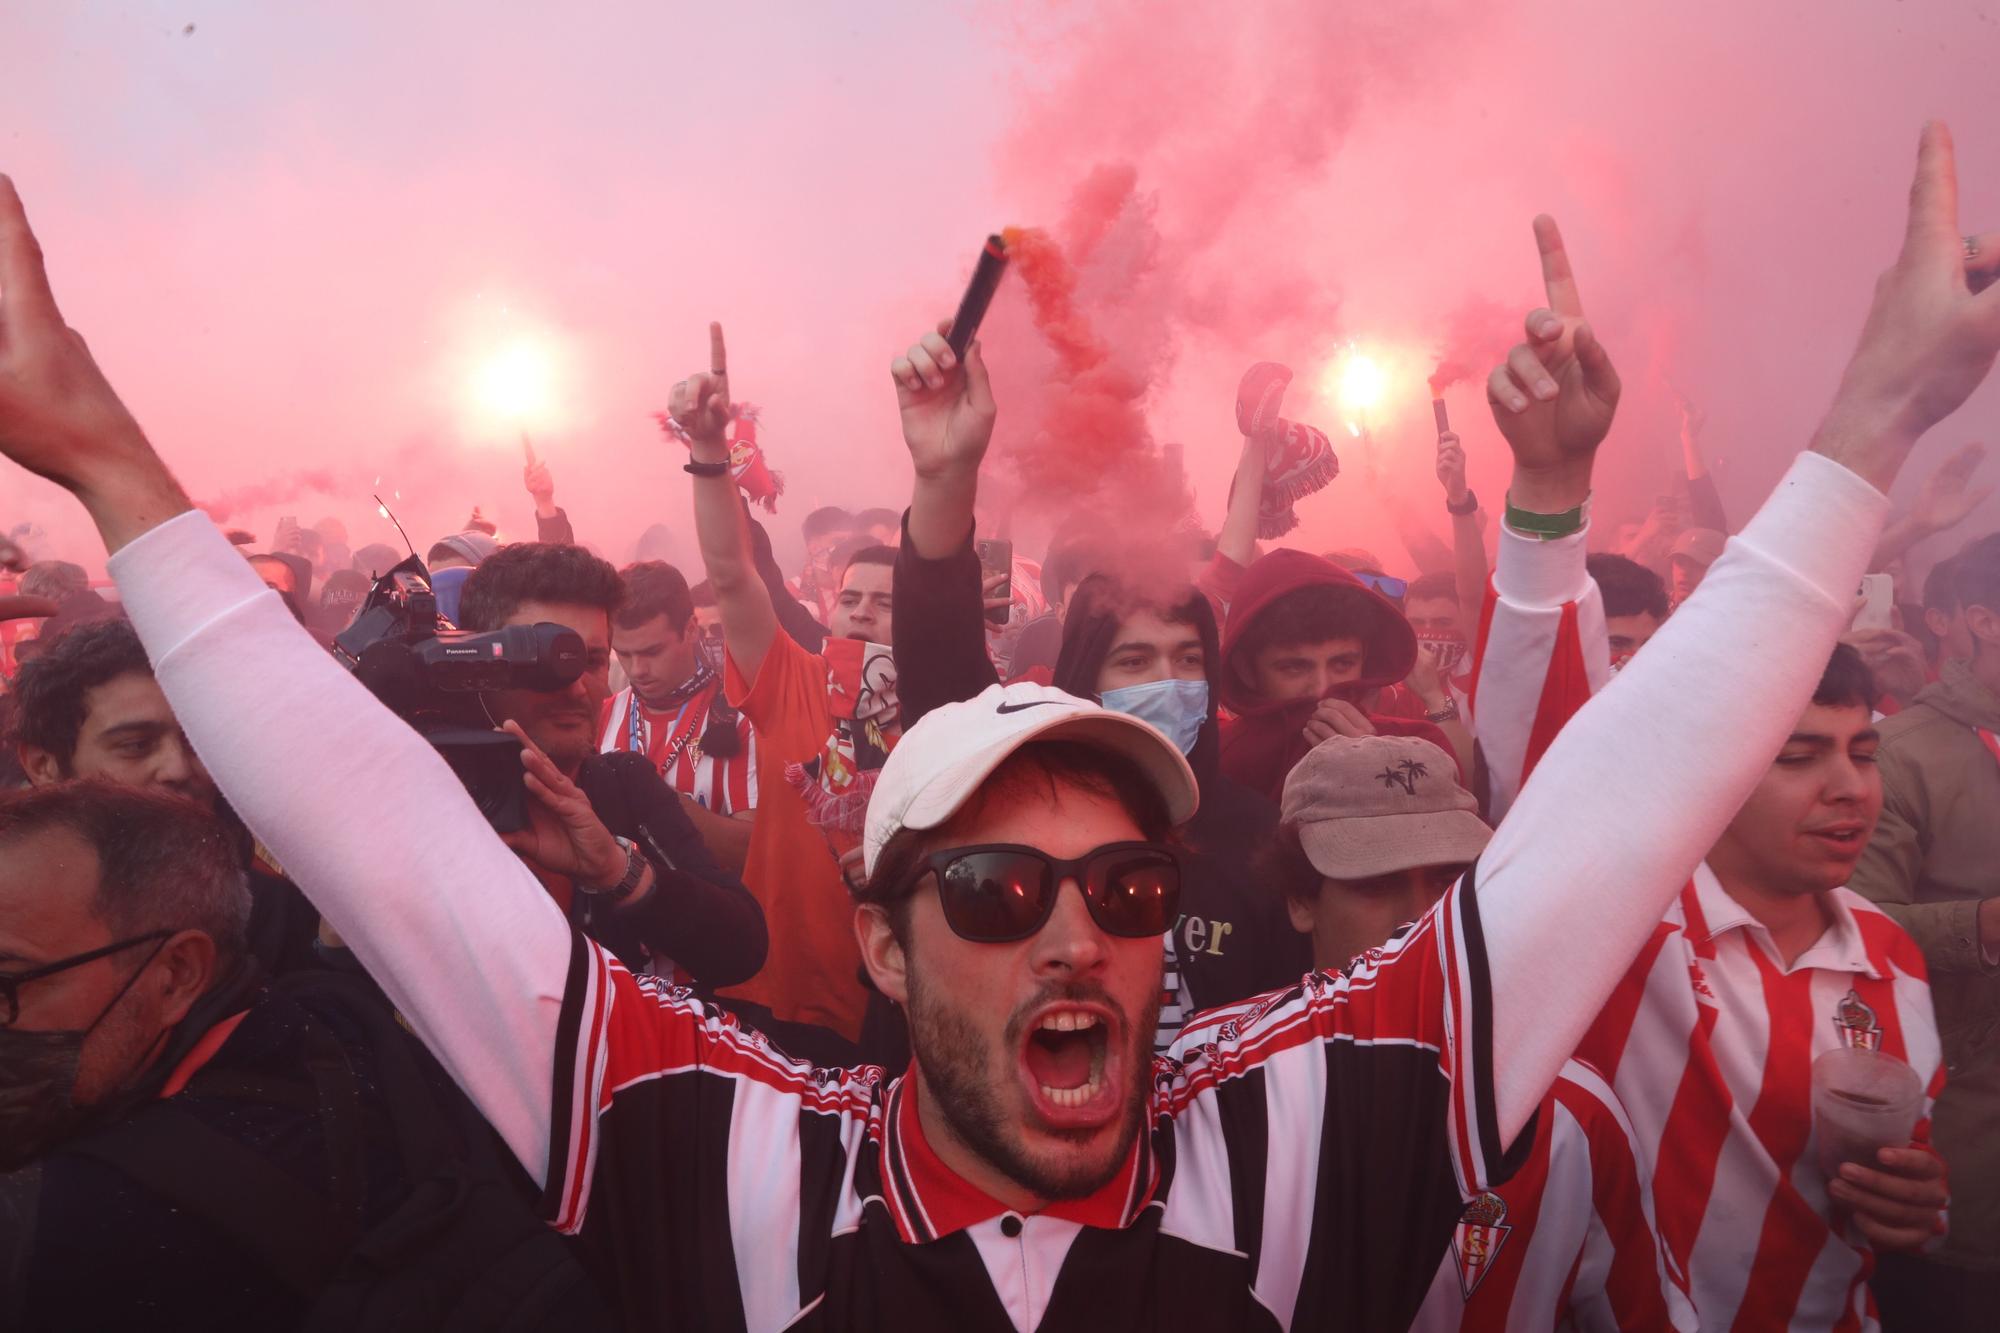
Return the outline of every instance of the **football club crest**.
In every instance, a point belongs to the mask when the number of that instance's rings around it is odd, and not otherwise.
[[[1507,1211],[1507,1203],[1494,1193],[1484,1192],[1466,1205],[1454,1233],[1452,1244],[1463,1296],[1468,1302],[1492,1268],[1513,1228],[1504,1222]]]
[[[1851,988],[1838,1004],[1833,1020],[1844,1047],[1871,1050],[1880,1050],[1882,1033],[1874,1010]]]

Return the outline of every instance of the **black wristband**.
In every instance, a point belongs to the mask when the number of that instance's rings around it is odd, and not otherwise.
[[[730,471],[730,465],[727,461],[717,462],[704,462],[691,460],[683,466],[685,471],[697,477],[714,478],[726,477]]]
[[[1454,516],[1468,516],[1476,513],[1479,507],[1478,499],[1474,491],[1468,489],[1463,506],[1453,504],[1448,498],[1446,506],[1448,513]]]

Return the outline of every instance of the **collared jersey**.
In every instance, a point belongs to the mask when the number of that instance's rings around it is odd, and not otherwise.
[[[1859,1236],[1838,1225],[1815,1154],[1810,1096],[1812,1059],[1848,1044],[1868,1046],[1909,1062],[1926,1084],[1927,1096],[1913,1139],[1928,1144],[1930,1104],[1942,1087],[1944,1071],[1922,955],[1900,926],[1844,887],[1824,896],[1832,921],[1819,941],[1786,966],[1765,928],[1727,894],[1705,864],[1674,905],[1578,1052],[1605,1072],[1631,1116],[1652,1172],[1661,1241],[1688,1276],[1703,1328],[1873,1328],[1873,1307],[1866,1285],[1874,1253]]]
[[[1468,1199],[1411,1333],[1543,1333],[1558,1328],[1585,1333],[1654,1333],[1698,1327],[1683,1282],[1656,1241],[1651,1186],[1630,1120],[1600,1073],[1580,1061],[1571,1060],[1538,1113],[1531,1148],[1510,1180]]]
[[[646,1328],[1043,1330],[1401,1328],[1416,1310],[1461,1212],[1461,1199],[1504,1178],[1487,1064],[1489,992],[1473,890],[1468,881],[1402,939],[1342,977],[1311,973],[1299,985],[1205,1017],[1154,1067],[1144,1129],[1115,1178],[1091,1196],[1024,1217],[1010,1212],[944,1167],[922,1137],[912,1081],[871,1068],[820,1070],[792,1061],[683,992],[629,974],[593,943],[577,936],[561,1021],[546,1207],[555,1225],[579,1236],[600,1277]]]
[[[704,751],[702,743],[714,704],[721,696],[722,682],[719,676],[674,708],[655,710],[642,703],[629,686],[608,699],[600,720],[600,753],[628,750],[645,754],[671,787],[695,800],[712,813],[728,816],[754,809],[758,802],[755,731],[748,720],[739,713],[734,721],[738,740],[737,754],[723,758]]]

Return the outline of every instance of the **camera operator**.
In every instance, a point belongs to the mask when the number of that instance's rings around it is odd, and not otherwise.
[[[490,716],[524,742],[529,827],[503,837],[537,874],[573,923],[632,967],[710,987],[733,985],[756,975],[766,957],[767,935],[762,909],[742,884],[717,864],[671,790],[642,754],[596,754],[596,725],[609,691],[610,620],[624,592],[612,565],[576,546],[524,542],[497,550],[466,579],[460,602],[460,627],[475,631],[552,622],[576,632],[586,647],[584,674],[558,691],[496,690],[482,696]]]

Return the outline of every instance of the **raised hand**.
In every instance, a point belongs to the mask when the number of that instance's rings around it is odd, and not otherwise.
[[[525,461],[523,474],[524,488],[535,502],[538,514],[549,516],[554,513],[554,485],[551,472],[546,462],[539,459],[529,437],[523,432],[522,439]]]
[[[1919,436],[1957,409],[1990,372],[2000,351],[2000,292],[1991,285],[2000,273],[2000,231],[1961,236],[1953,139],[1944,123],[1932,122],[1923,127],[1902,252],[1878,280],[1869,314],[1815,447],[1886,491]]]
[[[190,507],[187,500],[95,362],[82,337],[65,324],[49,284],[41,250],[12,181],[0,175],[0,454],[75,493],[91,512],[110,550],[115,550],[158,523]]]
[[[691,376],[676,383],[670,399],[669,414],[693,442],[696,462],[727,462],[726,435],[731,416],[724,333],[720,323],[710,323],[710,372]]]
[[[1552,502],[1529,492],[1538,491],[1537,479],[1547,479],[1551,495],[1562,498],[1575,494],[1564,509],[1582,501],[1576,482],[1581,478],[1585,491],[1593,454],[1610,429],[1622,386],[1610,358],[1587,321],[1562,237],[1553,219],[1545,215],[1534,220],[1548,304],[1531,312],[1525,320],[1526,341],[1511,350],[1505,363],[1490,373],[1486,390],[1494,418],[1515,455],[1515,501],[1530,510]]]
[[[1438,437],[1436,472],[1448,503],[1456,505],[1462,504],[1468,491],[1465,454],[1459,437],[1453,432],[1445,432]]]
[[[936,478],[959,473],[976,474],[990,442],[997,413],[979,342],[969,346],[962,365],[946,343],[948,319],[891,363],[891,373],[896,385],[903,435],[919,478]]]

